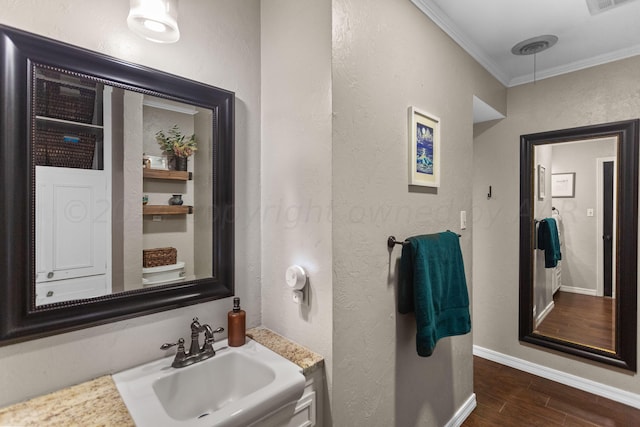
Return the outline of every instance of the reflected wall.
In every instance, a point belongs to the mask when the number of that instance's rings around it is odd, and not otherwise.
[[[213,130],[218,127],[218,118],[211,109],[150,95],[149,91],[122,89],[119,82],[43,65],[35,65],[33,69],[32,127],[33,163],[35,167],[36,231],[36,306],[93,298],[124,292],[213,277],[213,177],[222,173],[213,168]]]
[[[605,215],[604,209],[615,210],[615,183],[617,152],[617,138],[582,140],[535,146],[534,162],[536,166],[534,182],[534,219],[537,228],[533,239],[539,238],[538,230],[541,221],[555,221],[562,259],[553,268],[545,265],[545,252],[537,241],[533,252],[534,260],[534,299],[533,312],[535,329],[544,335],[616,352],[615,334],[614,301],[616,297],[615,286],[615,270],[607,270],[604,265],[615,266],[615,233],[609,232],[607,240],[603,234],[603,223],[608,221],[608,229],[616,230],[615,215]],[[604,191],[603,166],[610,162],[612,166],[609,187]],[[612,194],[605,207],[603,201],[605,194]],[[602,247],[610,248],[606,255]],[[604,287],[605,275],[609,286]],[[576,295],[562,297],[568,293]]]

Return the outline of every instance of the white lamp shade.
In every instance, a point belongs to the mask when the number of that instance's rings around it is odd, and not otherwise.
[[[172,43],[178,41],[180,34],[177,21],[178,17],[178,0],[130,0],[130,11],[127,20],[127,24],[132,31],[148,40],[160,43]]]

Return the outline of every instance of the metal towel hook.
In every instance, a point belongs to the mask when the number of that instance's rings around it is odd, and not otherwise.
[[[396,236],[389,236],[387,240],[387,247],[391,249],[395,247],[395,245],[402,245],[407,241],[397,241],[395,237]]]

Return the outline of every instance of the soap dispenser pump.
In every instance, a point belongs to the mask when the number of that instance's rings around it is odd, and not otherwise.
[[[233,310],[228,312],[228,345],[231,347],[238,347],[245,344],[246,322],[246,312],[240,308],[240,298],[234,296],[233,303],[234,303]]]

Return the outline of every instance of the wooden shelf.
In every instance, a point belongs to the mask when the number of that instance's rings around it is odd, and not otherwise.
[[[45,116],[36,116],[36,121],[39,129],[46,128],[53,126],[57,128],[65,128],[72,131],[77,131],[81,130],[92,133],[97,135],[101,134],[104,128],[102,125],[98,125],[80,122],[76,122],[67,120],[54,118]]]
[[[174,215],[189,214],[193,213],[193,207],[189,206],[161,205],[143,205],[143,215]]]
[[[172,180],[187,181],[192,179],[192,172],[159,169],[155,169],[143,168],[143,178],[159,179],[168,180]]]

